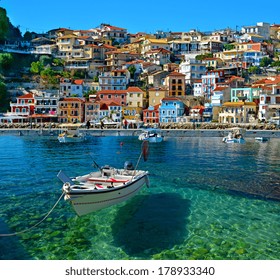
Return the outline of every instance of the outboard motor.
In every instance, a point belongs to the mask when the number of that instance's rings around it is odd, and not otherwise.
[[[132,162],[130,161],[126,161],[124,164],[124,169],[127,170],[134,170],[134,167]]]
[[[109,177],[112,176],[113,170],[109,165],[106,165],[101,168],[102,172],[102,175],[105,176]]]

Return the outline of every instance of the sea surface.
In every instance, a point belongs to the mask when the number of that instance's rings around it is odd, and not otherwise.
[[[60,169],[70,176],[86,174],[93,170],[93,158],[100,166],[108,164],[121,169],[125,161],[131,160],[135,166],[141,151],[141,142],[135,137],[108,136],[104,137],[92,137],[84,143],[59,143],[55,137],[39,136],[6,136],[0,136],[0,235],[25,231],[24,233],[7,237],[0,237],[0,259],[9,260],[133,260],[169,259],[176,260],[190,259],[209,260],[271,260],[280,259],[280,139],[272,139],[265,143],[259,143],[249,138],[245,144],[225,144],[217,137],[207,137],[166,138],[164,142],[149,145],[149,161],[140,160],[139,169],[149,170],[150,176],[150,189],[145,187],[133,198],[125,202],[82,217],[77,216],[69,203],[62,199],[44,221],[36,227],[32,228],[51,210],[62,194],[62,184],[56,176]]]

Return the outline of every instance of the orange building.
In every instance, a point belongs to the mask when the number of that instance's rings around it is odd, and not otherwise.
[[[166,84],[168,88],[169,94],[169,96],[184,96],[185,94],[186,89],[185,80],[185,75],[181,73],[177,72],[171,72],[166,78]]]
[[[80,123],[84,122],[84,107],[85,99],[83,98],[74,97],[71,97],[67,98],[63,98],[59,101],[58,106],[58,121],[61,123]]]

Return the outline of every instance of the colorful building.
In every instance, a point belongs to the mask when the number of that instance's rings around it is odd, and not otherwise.
[[[162,99],[161,104],[159,108],[160,123],[176,122],[177,118],[183,115],[185,110],[185,106],[183,102],[178,98],[174,97],[168,97]]]

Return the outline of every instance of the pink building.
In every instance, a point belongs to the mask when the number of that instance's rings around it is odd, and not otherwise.
[[[101,103],[104,103],[109,104],[113,102],[114,103],[120,104],[122,106],[126,106],[126,102],[127,90],[102,90],[97,93],[97,96]]]
[[[149,106],[147,109],[143,110],[143,122],[146,124],[158,124],[159,122],[159,108],[160,104],[153,106]]]

